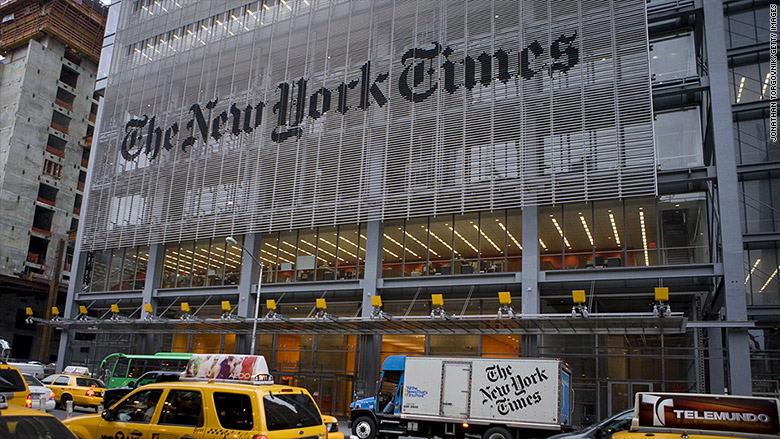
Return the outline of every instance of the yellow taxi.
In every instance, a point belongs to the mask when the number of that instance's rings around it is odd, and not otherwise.
[[[9,365],[0,361],[0,393],[4,398],[7,404],[16,405],[22,407],[26,407],[31,402],[31,398],[29,388],[20,371],[15,366]]]
[[[49,375],[40,381],[53,391],[55,403],[59,406],[65,408],[67,401],[73,401],[73,406],[91,407],[97,409],[102,402],[105,389],[104,384],[99,380],[86,376],[67,373]]]
[[[611,439],[732,439],[736,438],[753,439],[772,437],[780,434],[780,400],[776,398],[767,398],[740,396],[696,394],[690,393],[636,393],[634,413],[630,429],[613,434]]]
[[[63,425],[61,421],[55,417],[47,413],[30,408],[19,407],[18,405],[9,405],[8,401],[4,395],[0,394],[0,438],[28,439],[51,438],[76,439],[75,435]]]
[[[328,432],[327,439],[344,439],[344,434],[340,432],[337,418],[329,415],[322,415],[322,418]]]
[[[148,384],[138,388],[99,415],[87,415],[67,419],[64,423],[79,439],[99,439],[105,437],[142,437],[212,439],[230,437],[260,439],[328,439],[328,432],[321,413],[308,391],[302,388],[274,384],[262,356],[229,355],[215,355],[193,355],[180,381]]]

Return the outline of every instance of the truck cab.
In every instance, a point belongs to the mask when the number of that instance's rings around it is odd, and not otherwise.
[[[387,358],[384,362],[376,395],[355,401],[350,404],[350,416],[349,425],[352,429],[353,434],[360,439],[373,439],[378,436],[385,436],[396,437],[403,432],[399,430],[391,430],[383,429],[381,433],[377,431],[377,426],[381,425],[380,418],[398,418],[401,412],[403,392],[402,393],[406,355],[395,355]]]

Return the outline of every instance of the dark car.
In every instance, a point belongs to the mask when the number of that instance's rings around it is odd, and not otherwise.
[[[615,432],[627,430],[630,426],[634,412],[633,408],[619,413],[598,423],[587,428],[567,433],[564,433],[549,437],[548,439],[610,439]]]
[[[178,381],[181,375],[180,371],[159,370],[161,371],[149,371],[140,376],[137,380],[129,382],[128,386],[113,388],[105,390],[103,398],[103,404],[105,408],[108,408],[121,399],[137,387],[152,383],[174,381]]]

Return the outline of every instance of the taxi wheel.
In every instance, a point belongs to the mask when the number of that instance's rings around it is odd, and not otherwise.
[[[365,416],[357,418],[353,424],[352,433],[360,439],[374,439],[376,436],[376,426],[375,422],[372,418]]]
[[[67,402],[72,400],[72,397],[68,394],[63,394],[60,400],[60,406],[64,411],[67,407]]]

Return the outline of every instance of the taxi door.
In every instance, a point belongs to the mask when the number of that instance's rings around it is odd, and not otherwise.
[[[177,439],[181,438],[192,439],[201,439],[204,435],[204,415],[203,396],[201,391],[196,389],[185,389],[169,388],[165,396],[164,401],[154,418],[150,433],[151,439]]]
[[[119,404],[113,407],[109,412],[108,419],[101,419],[96,437],[104,437],[134,439],[145,439],[151,437],[150,432],[153,420],[159,409],[159,404],[163,390],[159,389],[136,390]]]

